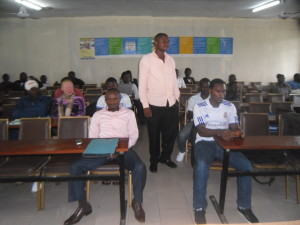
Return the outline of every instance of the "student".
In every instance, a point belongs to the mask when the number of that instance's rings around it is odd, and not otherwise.
[[[84,99],[79,96],[75,96],[74,89],[74,85],[72,81],[68,79],[65,79],[61,84],[61,89],[63,93],[61,97],[57,98],[53,106],[52,111],[52,118],[56,118],[66,116],[84,116],[85,114],[85,104]]]
[[[80,79],[76,78],[75,73],[74,71],[70,71],[68,74],[68,78],[73,81],[74,86],[78,86],[80,90],[81,89],[82,89],[84,84],[86,83]]]
[[[294,73],[294,80],[292,81],[287,82],[290,86],[292,90],[295,90],[300,89],[300,73],[296,73],[295,75]]]
[[[183,78],[179,76],[179,72],[178,69],[175,69],[177,80],[178,88],[186,88],[186,85]]]
[[[241,136],[241,132],[238,126],[238,118],[236,114],[236,110],[234,105],[224,99],[226,91],[225,81],[219,79],[213,79],[210,84],[210,98],[207,99],[200,103],[195,105],[193,112],[194,123],[197,130],[197,134],[195,144],[195,161],[194,176],[193,199],[193,205],[195,213],[195,220],[196,224],[206,224],[205,211],[207,207],[206,193],[208,176],[209,174],[210,166],[214,159],[223,160],[223,150],[214,140],[213,136],[219,136],[225,140],[231,140],[232,138]],[[238,210],[250,223],[258,223],[259,221],[253,213],[251,209],[252,179],[250,176],[239,176],[237,179],[237,200]],[[230,154],[229,165],[240,171],[250,171],[252,168],[250,161],[240,152],[234,152]]]
[[[133,111],[120,106],[120,93],[116,88],[108,89],[105,95],[105,99],[107,107],[95,113],[92,118],[89,130],[89,138],[101,138],[124,137],[129,137],[128,151],[124,153],[124,167],[132,172],[133,180],[133,186],[134,198],[132,201],[132,207],[136,219],[140,222],[145,222],[145,213],[142,207],[143,199],[143,192],[146,181],[146,167],[134,150],[132,149],[138,138],[138,129]],[[79,205],[75,211],[64,223],[64,225],[70,225],[79,222],[83,216],[86,216],[93,212],[90,204],[86,199],[86,194],[85,189],[86,181],[70,181],[69,186],[69,202],[78,201]],[[70,169],[71,175],[81,175],[106,163],[116,160],[116,158],[110,158],[101,157],[97,158],[82,158],[72,164]]]
[[[118,88],[121,93],[124,93],[130,96],[137,110],[139,121],[141,125],[144,125],[145,123],[145,119],[143,111],[143,107],[140,101],[138,90],[137,86],[133,83],[131,82],[132,76],[131,71],[129,70],[122,72],[121,78],[122,82],[118,85]]]
[[[185,73],[185,77],[183,78],[186,85],[187,84],[194,84],[196,83],[194,78],[192,76],[191,78],[192,70],[189,68],[185,68],[184,75]]]
[[[154,45],[155,49],[153,52],[143,56],[140,61],[139,66],[139,91],[140,97],[144,110],[144,114],[147,119],[147,123],[149,140],[150,164],[150,171],[154,173],[157,172],[157,166],[158,162],[164,163],[171,168],[176,168],[177,166],[171,159],[174,144],[178,130],[178,106],[177,102],[180,94],[177,84],[175,69],[175,62],[173,58],[165,52],[169,49],[169,39],[167,34],[159,33],[154,37]],[[162,136],[162,144],[160,147],[160,139]],[[160,149],[162,145],[162,152]]]
[[[289,84],[285,82],[285,76],[282,74],[277,74],[277,83],[273,84],[271,87],[271,93],[279,93],[283,95],[287,101],[288,101],[290,97],[289,95],[291,91],[291,88]]]
[[[228,83],[226,85],[226,92],[225,99],[229,101],[241,101],[241,92],[238,84],[236,80],[236,75],[232,74],[230,76],[229,74]]]
[[[187,112],[187,118],[189,122],[179,131],[177,139],[178,147],[179,151],[177,156],[176,159],[178,162],[182,162],[184,158],[186,151],[185,146],[186,148],[186,141],[190,139],[192,129],[194,124],[193,121],[193,111],[194,105],[199,103],[203,101],[209,97],[209,84],[210,80],[206,78],[202,78],[199,83],[200,85],[200,92],[195,95],[191,96],[188,101]]]
[[[51,98],[47,96],[43,96],[40,91],[38,83],[34,80],[29,80],[25,82],[24,87],[26,91],[27,95],[22,97],[18,100],[13,112],[13,117],[14,119],[34,117],[46,117],[50,115],[52,104],[52,100]]]
[[[132,107],[131,101],[128,95],[124,93],[120,93],[121,97],[120,103],[121,105],[122,106],[126,108],[131,109]],[[118,88],[117,80],[115,78],[111,77],[106,80],[105,85],[106,90],[108,90],[114,88]],[[103,94],[98,100],[96,106],[97,110],[100,110],[106,107],[107,106],[106,104],[105,97]]]

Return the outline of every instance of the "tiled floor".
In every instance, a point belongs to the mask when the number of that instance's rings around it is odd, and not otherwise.
[[[146,214],[146,225],[194,224],[192,204],[192,198],[193,194],[192,185],[192,167],[183,163],[178,163],[178,168],[174,169],[169,168],[165,165],[159,163],[158,173],[154,174],[148,172],[147,182],[144,194],[144,207]],[[51,183],[46,183],[46,194],[45,209],[41,211],[36,211],[36,194],[31,192],[31,184],[25,183],[21,185],[11,184],[0,184],[0,225],[53,225],[60,224],[71,215],[77,206],[77,203],[67,203],[67,183],[62,183],[58,185]],[[290,178],[290,196],[288,200],[285,199],[284,181],[284,177],[276,177],[275,181],[271,186],[263,185],[253,182],[253,210],[261,222],[289,221],[298,220],[300,225],[300,204],[296,205],[295,183],[295,179]],[[78,224],[91,225],[115,225],[119,224],[120,213],[119,212],[119,203],[118,186],[112,185],[106,186],[99,183],[91,185],[91,202],[93,209],[93,214],[83,218]],[[225,207],[225,216],[230,223],[245,223],[244,218],[236,211],[236,178],[230,178],[228,182],[228,188]],[[140,127],[140,137],[135,149],[144,161],[149,167],[148,143],[147,132],[145,127]],[[215,195],[218,200],[220,175],[220,171],[211,171],[207,190],[209,195]],[[206,215],[208,223],[213,223],[220,224],[220,221],[210,201],[208,199],[209,204]],[[126,225],[135,225],[140,223],[135,220],[132,209],[128,208]],[[174,149],[173,158],[175,160],[177,149]]]

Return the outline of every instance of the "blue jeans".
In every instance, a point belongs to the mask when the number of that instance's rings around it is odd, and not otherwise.
[[[193,125],[193,121],[189,121],[179,132],[178,134],[177,141],[179,152],[183,153],[186,152],[186,141],[190,139],[190,136]]]
[[[194,209],[204,208],[204,210],[207,206],[206,194],[207,182],[209,175],[210,166],[214,159],[223,160],[223,154],[224,150],[214,141],[198,141],[195,146],[195,159],[194,176],[193,205]],[[247,209],[251,208],[252,182],[252,176],[238,176],[237,179],[237,202],[238,206],[242,208]],[[230,154],[229,165],[240,171],[250,171],[252,168],[250,161],[240,152],[234,152]]]
[[[124,165],[125,169],[131,171],[133,180],[133,191],[134,197],[137,202],[142,203],[143,201],[143,191],[145,186],[147,173],[146,167],[134,150],[131,148],[130,150],[124,153]],[[107,158],[85,158],[83,157],[71,164],[70,171],[71,175],[81,175],[102,165],[109,162],[111,162],[114,160]],[[68,198],[69,202],[77,201],[86,199],[86,191],[85,189],[86,185],[86,181],[69,181],[69,196]]]

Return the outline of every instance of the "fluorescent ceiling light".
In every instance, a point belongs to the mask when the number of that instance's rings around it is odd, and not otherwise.
[[[41,4],[31,0],[14,0],[18,3],[28,7],[36,10],[40,10],[45,7],[46,6],[44,6]]]
[[[272,1],[266,4],[260,6],[253,9],[252,12],[257,12],[270,7],[274,6],[279,4],[281,2],[278,0],[274,1]]]

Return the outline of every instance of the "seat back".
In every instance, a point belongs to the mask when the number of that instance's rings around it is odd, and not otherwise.
[[[300,135],[300,128],[299,130],[300,124],[300,115],[299,113],[289,112],[291,113],[286,113],[279,115],[279,135]]]
[[[58,138],[64,139],[69,138],[88,138],[89,118],[89,116],[81,116],[79,117],[60,117],[58,121]]]
[[[4,118],[8,118],[9,120],[13,120],[13,112],[16,105],[17,104],[3,104],[3,110],[2,117]]]
[[[245,100],[247,103],[254,102],[263,102],[262,94],[260,93],[246,93],[245,96]]]
[[[268,113],[241,113],[240,118],[241,129],[245,136],[258,136],[269,135],[269,120]]]
[[[103,92],[102,88],[98,88],[94,87],[96,88],[86,88],[85,93],[88,94],[103,94]]]
[[[267,96],[267,101],[270,102],[284,102],[285,100],[284,95],[282,94],[273,94],[269,93]]]
[[[24,94],[24,91],[9,91],[8,94],[9,97],[20,97],[24,96],[25,92]]]
[[[182,93],[192,93],[192,88],[179,88],[181,94]]]
[[[43,118],[21,118],[20,120],[19,139],[20,140],[37,140],[50,139],[51,137],[51,118],[47,117]]]
[[[273,113],[277,115],[282,113],[286,113],[294,111],[293,110],[292,106],[292,102],[272,102],[271,110],[272,112]]]
[[[85,93],[85,92],[87,88],[97,88],[97,84],[84,84],[82,88],[84,93]]]
[[[89,102],[89,104],[92,104],[98,101],[98,99],[103,95],[101,94],[85,94],[84,96],[86,100],[86,102]]]
[[[8,119],[0,119],[0,141],[7,140],[8,140]]]
[[[261,103],[255,102],[257,103],[251,102],[253,103],[249,103],[249,112],[252,113],[270,113],[271,111],[271,103]]]

